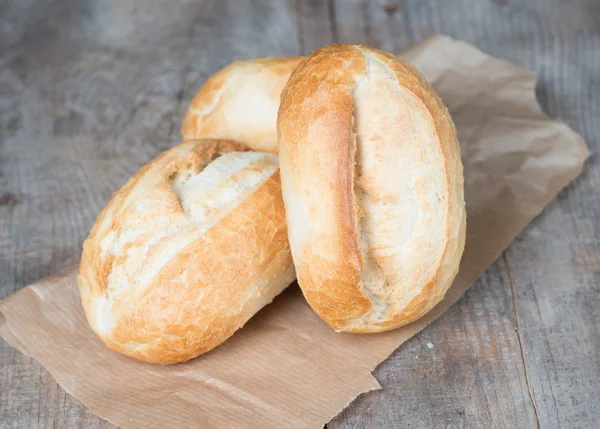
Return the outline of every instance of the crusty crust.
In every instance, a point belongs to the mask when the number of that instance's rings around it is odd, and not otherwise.
[[[277,152],[276,118],[281,93],[289,77],[302,58],[298,57],[274,57],[234,62],[211,76],[196,95],[186,113],[181,130],[183,140],[206,138],[225,139],[235,140],[256,151]]]
[[[344,320],[361,316],[372,306],[358,285],[363,264],[358,245],[358,217],[353,191],[354,152],[356,144],[352,129],[352,98],[348,88],[357,76],[366,71],[361,61],[351,61],[346,67],[346,57],[312,55],[305,60],[294,73],[283,94],[278,119],[280,138],[280,162],[285,159],[285,186],[284,196],[287,200],[288,223],[297,227],[295,204],[303,204],[306,199],[319,200],[325,210],[309,213],[309,221],[312,227],[311,238],[292,227],[289,232],[291,244],[306,240],[305,246],[295,246],[294,260],[297,268],[298,280],[305,296],[314,310],[334,327],[340,328]]]
[[[390,330],[418,319],[442,299],[457,273],[465,238],[465,216],[463,190],[463,173],[459,146],[454,125],[447,110],[438,96],[416,69],[388,54],[368,47],[352,45],[332,45],[318,50],[303,61],[292,75],[282,94],[278,118],[279,150],[283,196],[286,209],[290,242],[300,286],[311,307],[336,330],[363,333]],[[378,255],[376,249],[369,253],[386,285],[384,290],[374,291],[365,283],[366,255],[361,250],[361,227],[365,214],[357,202],[357,187],[368,189],[370,185],[367,176],[357,177],[357,143],[365,136],[357,135],[356,110],[358,81],[372,78],[368,57],[379,65],[401,90],[414,99],[413,113],[418,113],[428,124],[428,132],[435,136],[435,144],[423,149],[435,152],[441,161],[435,174],[443,174],[443,184],[439,190],[441,197],[439,221],[443,232],[440,242],[429,254],[435,256],[435,261],[427,265],[413,260],[419,271],[431,273],[424,282],[417,284],[400,284],[394,279],[400,267],[394,265],[394,258]],[[380,87],[381,95],[387,97],[388,87]],[[373,126],[388,126],[373,119]],[[403,135],[398,135],[398,143],[402,144]],[[398,168],[402,168],[402,160],[398,160]],[[416,199],[422,198],[416,189]],[[410,162],[420,162],[417,157]]]
[[[172,180],[176,174],[198,173],[220,153],[246,151],[245,147],[237,143],[213,140],[185,142],[167,151],[139,171],[118,191],[100,214],[84,246],[78,281],[82,303],[91,327],[108,347],[123,354],[146,362],[165,364],[186,361],[210,350],[225,341],[253,315],[292,282],[295,274],[289,249],[283,204],[280,194],[280,178],[277,170],[245,198],[224,217],[205,232],[200,234],[173,189]],[[190,233],[198,235],[161,266],[149,263],[176,240],[189,240]],[[135,230],[137,234],[135,239],[123,242],[113,238],[129,234]],[[164,239],[152,242],[158,234],[164,234]],[[153,269],[155,274],[145,278]],[[231,180],[242,180],[241,176]]]

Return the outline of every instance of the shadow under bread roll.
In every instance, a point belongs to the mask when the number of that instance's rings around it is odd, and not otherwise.
[[[230,139],[241,143],[256,151],[277,152],[277,136],[276,123],[281,93],[292,72],[303,57],[272,57],[243,61],[237,61],[219,71],[209,78],[193,99],[186,113],[181,130],[183,140],[205,138]]]
[[[78,283],[83,306],[90,326],[109,348],[128,356],[151,363],[169,364],[186,361],[210,350],[222,343],[294,280],[295,275],[288,243],[277,158],[274,154],[251,152],[238,143],[214,140],[200,140],[183,143],[165,152],[140,170],[113,197],[98,217],[84,246]]]
[[[285,204],[291,248],[300,287],[312,308],[336,330],[363,333],[386,331],[409,323],[424,315],[442,299],[457,273],[464,246],[466,221],[463,191],[463,170],[455,128],[447,109],[431,87],[415,68],[382,51],[355,45],[332,45],[318,50],[304,60],[294,72],[283,92],[278,118],[279,150],[283,198]]]

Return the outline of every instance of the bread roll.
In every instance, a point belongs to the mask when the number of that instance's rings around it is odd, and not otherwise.
[[[465,238],[465,208],[463,194],[463,171],[455,128],[447,110],[438,96],[416,69],[389,54],[363,46],[333,45],[318,50],[304,60],[294,72],[283,92],[278,118],[279,150],[283,197],[286,209],[290,243],[299,283],[310,305],[328,323],[337,330],[360,333],[380,332],[396,328],[418,319],[442,299],[457,273]]]
[[[108,347],[123,354],[146,362],[166,364],[186,361],[210,350],[223,342],[294,280],[295,276],[288,244],[277,157],[273,154],[249,152],[241,145],[226,141],[205,140],[187,142],[168,150],[138,172],[115,194],[99,216],[84,246],[78,283],[83,306],[90,326]]]
[[[302,58],[298,57],[275,57],[235,62],[216,73],[207,81],[194,98],[186,113],[181,132],[183,140],[205,138],[230,139],[241,143],[256,151],[277,152],[277,137],[276,124],[280,95],[289,77]]]

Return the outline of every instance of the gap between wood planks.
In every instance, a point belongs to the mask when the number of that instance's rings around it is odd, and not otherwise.
[[[516,328],[515,330],[517,337],[521,359],[523,366],[528,394],[533,406],[537,428],[541,428],[538,408],[536,402],[531,386],[531,383],[528,369],[525,357],[519,317],[516,302],[516,295],[515,284],[510,266],[507,258],[506,251],[502,251],[502,256],[509,281],[509,286],[513,311],[513,316]]]

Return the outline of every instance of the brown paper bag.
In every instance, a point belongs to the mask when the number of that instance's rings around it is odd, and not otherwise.
[[[506,62],[494,59],[466,44],[439,36],[425,41],[403,55],[427,77],[447,104],[457,125],[465,168],[466,201],[468,212],[467,243],[459,274],[444,300],[422,319],[397,331],[372,335],[336,334],[310,310],[297,287],[293,285],[222,346],[188,363],[166,367],[143,364],[109,351],[96,338],[86,323],[78,298],[74,266],[12,295],[0,303],[0,332],[9,343],[24,353],[37,359],[50,371],[64,389],[87,405],[95,413],[124,428],[320,428],[361,393],[380,387],[370,372],[397,347],[436,318],[461,296],[477,277],[558,192],[581,172],[584,161],[589,154],[580,136],[561,123],[549,119],[541,112],[534,95],[534,75]]]

